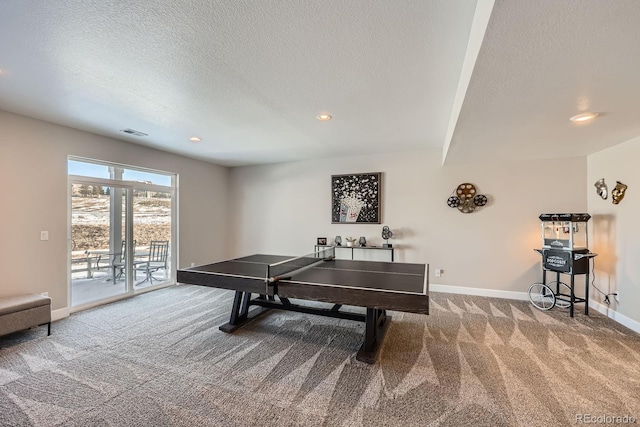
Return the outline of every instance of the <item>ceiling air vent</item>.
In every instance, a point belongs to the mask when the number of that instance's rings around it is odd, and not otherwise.
[[[148,136],[148,134],[138,131],[128,128],[121,130],[121,131],[128,134],[140,137],[147,136]]]

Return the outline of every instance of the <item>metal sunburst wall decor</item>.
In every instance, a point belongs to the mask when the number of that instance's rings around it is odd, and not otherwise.
[[[485,206],[488,202],[487,196],[482,194],[478,194],[475,185],[468,183],[462,183],[456,188],[452,194],[452,196],[447,199],[448,206],[452,208],[456,208],[463,213],[471,213],[478,207]]]

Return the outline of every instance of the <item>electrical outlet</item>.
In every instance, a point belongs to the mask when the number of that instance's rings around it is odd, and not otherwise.
[[[615,299],[618,304],[620,301],[620,291],[616,291],[615,295],[614,296]]]
[[[436,277],[440,277],[442,275],[443,271],[440,269],[436,269],[435,271],[435,275]]]
[[[47,231],[41,231],[40,238],[41,241],[44,241],[49,240],[49,232]]]
[[[193,262],[191,262],[190,267],[195,267],[195,263]]]

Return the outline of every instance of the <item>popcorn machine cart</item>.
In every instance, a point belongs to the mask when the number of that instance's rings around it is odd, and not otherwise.
[[[558,214],[544,214],[540,215],[542,234],[542,249],[535,249],[542,257],[542,268],[543,276],[542,283],[535,283],[529,287],[529,299],[534,306],[542,310],[548,310],[556,306],[569,308],[570,317],[574,317],[574,303],[585,303],[585,309],[584,313],[588,316],[589,292],[589,278],[590,260],[597,255],[588,249],[588,238],[587,223],[591,217],[586,213],[560,213]],[[585,275],[585,298],[575,297],[575,275]],[[547,284],[547,271],[556,272],[555,280]],[[561,273],[570,276],[570,286],[560,280]]]

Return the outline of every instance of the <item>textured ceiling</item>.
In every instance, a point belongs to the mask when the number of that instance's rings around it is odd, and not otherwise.
[[[535,0],[424,0],[382,1],[360,0],[289,1],[209,0],[67,0],[63,3],[43,0],[1,0],[0,11],[0,109],[221,164],[242,165],[442,146],[445,163],[470,162],[483,158],[514,159],[583,155],[640,135],[637,73],[640,68],[640,2],[635,0]],[[600,112],[601,116],[588,126],[573,126],[567,118],[585,109]],[[149,135],[135,138],[119,131],[128,127]],[[314,119],[322,111],[334,115],[328,123]],[[203,139],[198,143],[188,142],[195,134]]]
[[[638,79],[640,68],[640,0],[592,0],[586,1],[552,0],[520,1],[496,1],[447,155],[447,163],[465,163],[482,160],[504,160],[583,156],[640,136],[640,85]],[[576,125],[567,120],[572,116],[585,111],[597,112],[601,115],[590,124]]]

